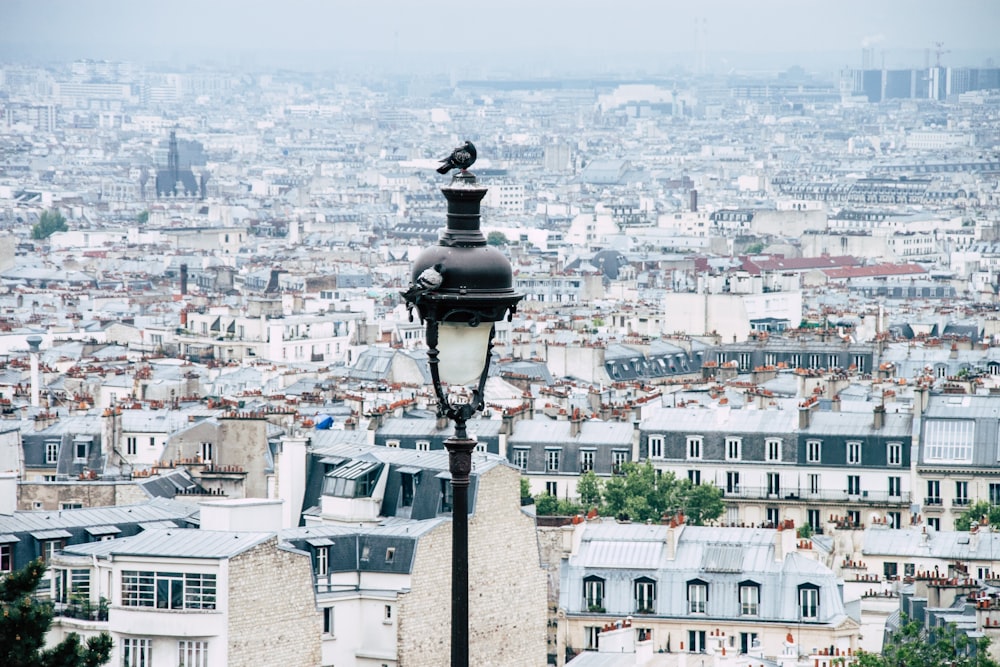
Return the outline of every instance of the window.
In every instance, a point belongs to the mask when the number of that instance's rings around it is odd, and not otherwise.
[[[813,440],[806,441],[806,461],[809,463],[820,463],[821,459],[821,441]]]
[[[702,442],[702,438],[697,436],[689,436],[687,439],[687,459],[701,459]]]
[[[64,539],[53,539],[51,540],[46,540],[42,541],[42,556],[43,562],[49,563],[57,552],[61,550],[64,546]]]
[[[200,446],[200,454],[202,461],[207,463],[211,463],[213,459],[213,443],[209,442],[202,442]]]
[[[781,440],[777,439],[767,439],[765,446],[765,457],[767,461],[776,462],[781,462]]]
[[[799,587],[799,596],[800,618],[804,620],[814,620],[818,619],[819,598],[819,588],[810,584],[804,584]]]
[[[599,635],[601,630],[601,626],[585,626],[585,650],[597,650],[599,647]]]
[[[846,460],[847,464],[856,465],[861,463],[861,442],[847,442],[847,453]]]
[[[452,511],[453,499],[453,490],[449,479],[442,479],[440,481],[440,492],[441,512],[446,513]]]
[[[599,577],[591,575],[584,579],[584,604],[588,611],[604,613],[604,590],[605,580]]]
[[[883,563],[883,576],[888,579],[895,579],[898,575],[898,564],[895,562],[887,562],[889,561]]]
[[[137,450],[137,438],[133,436],[126,437],[126,453],[129,455],[135,455]]]
[[[688,635],[689,647],[688,652],[695,653],[703,653],[706,649],[706,631],[689,630]]]
[[[915,563],[904,563],[904,576],[911,577],[915,576]],[[983,576],[979,578],[984,578]]]
[[[757,616],[759,612],[759,595],[760,589],[758,583],[749,581],[740,583],[739,593],[740,601],[740,614],[743,616]]]
[[[60,502],[59,506],[61,510],[65,510],[80,509],[84,506],[79,502]]]
[[[726,459],[732,461],[737,461],[741,459],[741,448],[742,442],[740,438],[726,438]]]
[[[887,464],[891,466],[901,466],[901,459],[902,445],[899,443],[889,443],[887,446]]]
[[[386,624],[391,624],[393,617],[393,609],[392,605],[384,605],[384,618],[383,622]]]
[[[208,667],[209,663],[208,658],[208,641],[203,641],[182,640],[178,642],[178,664],[184,667]]]
[[[940,480],[927,480],[927,496],[925,502],[929,505],[940,505],[942,504],[940,492]]]
[[[747,654],[757,646],[759,645],[758,633],[754,632],[742,632],[740,635],[740,654]]]
[[[777,525],[779,520],[779,509],[776,507],[767,507],[765,510],[766,523],[773,527]]]
[[[692,469],[687,471],[688,478],[691,483],[698,486],[701,482],[701,470]]]
[[[969,505],[968,481],[955,481],[955,493],[954,504],[958,506]]]
[[[513,449],[513,464],[521,470],[526,470],[528,464],[529,450],[527,449]]]
[[[779,473],[767,473],[766,478],[768,496],[776,496],[780,495],[780,477]]]
[[[122,605],[134,607],[154,607],[160,609],[215,609],[216,601],[216,574],[139,571],[122,571]]]
[[[12,571],[12,547],[10,543],[0,544],[0,573],[7,573]]]
[[[587,472],[593,470],[594,464],[595,450],[581,450],[580,455],[580,472]]]
[[[400,441],[395,439],[391,439],[386,441],[386,448],[400,448]],[[419,451],[427,451],[427,449],[421,449],[421,443],[419,440],[415,448]]]
[[[649,458],[663,458],[663,448],[664,440],[662,436],[650,436],[648,440],[649,454]]]
[[[810,494],[818,494],[820,491],[821,482],[820,484],[820,475],[814,473],[808,475],[808,489]]]
[[[612,450],[612,470],[614,474],[621,474],[624,465],[628,459],[628,452],[625,450]]]
[[[861,491],[860,486],[860,475],[848,475],[847,477],[848,487],[847,491],[849,496],[853,496],[860,495]]]
[[[315,558],[316,574],[319,576],[327,576],[329,572],[329,548],[324,546],[315,548]]]
[[[995,505],[1000,505],[1000,483],[990,483],[988,488],[989,500],[990,504]]]
[[[86,460],[88,451],[88,443],[84,441],[74,441],[74,455],[76,460]]]
[[[851,526],[857,527],[861,525],[861,515],[859,510],[847,510],[847,516],[848,520]]]
[[[899,497],[901,494],[901,477],[897,476],[889,476],[888,479],[888,493],[890,497]]]
[[[940,518],[935,517],[931,518],[926,518],[927,526],[935,531],[940,531]]]
[[[972,451],[974,439],[975,425],[974,420],[927,420],[924,434],[925,442],[925,457],[927,461],[962,463],[970,463],[972,459]]]
[[[385,557],[385,562],[390,563],[394,562],[395,547],[387,547]]]
[[[155,447],[156,445],[156,440],[155,436],[150,436],[149,439],[149,447]]]
[[[417,441],[415,445],[416,451],[430,451],[430,441]],[[391,441],[397,443],[394,445],[388,445],[390,446],[394,446],[398,447],[398,441]]]
[[[656,581],[645,577],[634,580],[634,592],[635,612],[638,613],[650,614],[655,613],[656,591]]]
[[[335,635],[335,607],[331,606],[323,609],[323,634],[330,635]]]
[[[555,472],[559,471],[561,450],[557,449],[548,449],[546,452],[546,471]]]
[[[740,474],[736,471],[731,471],[726,473],[726,493],[739,493],[740,479]]]
[[[708,586],[706,582],[699,580],[693,580],[688,582],[687,586],[688,606],[688,612],[692,614],[705,614],[707,609],[708,590]]]
[[[152,639],[130,638],[122,638],[121,644],[122,667],[152,667]]]
[[[46,464],[54,464],[58,462],[59,442],[55,442],[46,442],[46,458],[45,460]]]
[[[902,528],[901,517],[901,512],[897,511],[891,511],[887,513],[887,517],[888,525],[892,528]]]
[[[553,481],[549,481],[545,483],[546,489],[547,494],[554,497],[558,497],[558,483]]]
[[[814,532],[818,532],[821,527],[820,513],[820,509],[807,509],[807,523]]]

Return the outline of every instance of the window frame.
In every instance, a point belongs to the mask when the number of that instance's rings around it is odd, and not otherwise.
[[[742,438],[729,436],[725,440],[725,460],[730,461],[742,461]]]
[[[740,616],[758,617],[760,614],[760,583],[750,580],[746,580],[739,583],[738,595],[740,607]]]
[[[649,458],[660,459],[664,458],[664,437],[661,435],[652,435],[648,437],[647,443]]]
[[[546,448],[545,453],[545,468],[546,472],[559,472],[560,470],[562,448]]]
[[[694,614],[703,615],[707,614],[707,606],[709,598],[709,583],[700,579],[693,579],[686,582],[686,596],[688,614]]]
[[[648,577],[640,577],[633,580],[633,598],[635,613],[648,614],[652,614],[656,613],[657,587],[657,581]]]
[[[583,579],[583,605],[586,610],[595,613],[602,613],[606,596],[606,580],[602,577],[595,575],[589,575]]]
[[[818,621],[819,617],[821,600],[819,587],[816,584],[807,583],[798,585],[798,604],[800,620]]]
[[[685,456],[686,460],[702,460],[702,453],[704,442],[704,436],[694,436],[690,435],[686,437]]]
[[[811,439],[806,441],[806,463],[821,463],[822,459],[822,440]]]
[[[780,438],[769,438],[765,440],[765,461],[770,462],[782,462],[782,455],[781,451],[783,443]]]
[[[847,465],[861,465],[862,459],[862,443],[859,441],[848,441],[846,444],[846,451],[845,456]]]

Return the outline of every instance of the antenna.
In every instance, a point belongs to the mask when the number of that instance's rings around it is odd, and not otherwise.
[[[942,67],[941,60],[941,56],[951,52],[951,49],[944,49],[944,42],[939,41],[934,43],[935,47],[934,54],[935,52],[935,67]]]

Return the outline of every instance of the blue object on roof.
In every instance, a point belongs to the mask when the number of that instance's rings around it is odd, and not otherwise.
[[[320,430],[326,430],[331,428],[333,424],[334,420],[332,416],[326,415],[318,415],[316,420],[315,429]]]

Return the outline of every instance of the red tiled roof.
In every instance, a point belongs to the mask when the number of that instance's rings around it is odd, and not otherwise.
[[[744,261],[744,268],[752,271],[751,267],[755,267],[760,271],[805,271],[817,269],[826,269],[842,267],[852,267],[860,265],[860,260],[852,256],[830,256],[824,255],[819,257],[799,258],[793,258],[773,257],[769,259],[753,261],[748,259]]]
[[[832,279],[843,279],[869,277],[892,276],[925,274],[926,270],[922,266],[910,263],[902,264],[884,263],[870,266],[823,269],[823,273]]]

